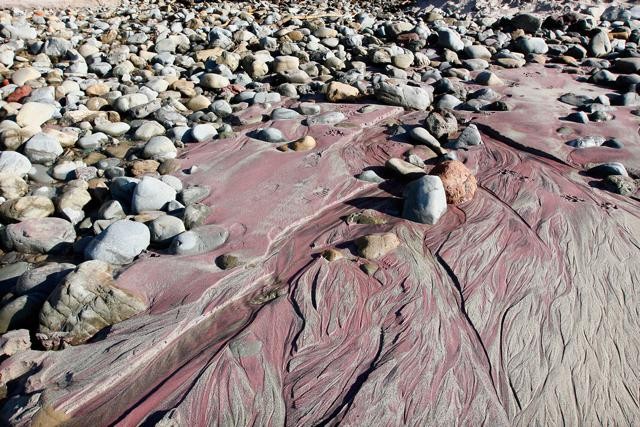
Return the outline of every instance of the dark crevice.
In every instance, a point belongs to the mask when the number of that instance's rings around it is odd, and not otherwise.
[[[336,426],[340,421],[335,419],[342,411],[347,412],[353,403],[358,392],[359,392],[370,375],[377,367],[376,365],[380,358],[384,343],[384,331],[381,329],[378,349],[368,368],[359,375],[358,376],[347,392],[340,405],[338,405],[334,411],[314,426],[318,427],[325,426],[332,422],[336,422]]]
[[[571,165],[557,157],[542,150],[527,146],[516,141],[504,135],[490,126],[479,123],[475,123],[478,129],[483,133],[495,140],[505,144],[512,148],[535,156],[544,158],[567,167],[571,167]]]

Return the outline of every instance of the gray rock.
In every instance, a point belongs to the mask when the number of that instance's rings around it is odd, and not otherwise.
[[[135,188],[131,201],[131,206],[134,211],[138,213],[145,211],[160,210],[169,202],[176,199],[176,192],[172,187],[157,179],[146,175],[138,184]]]
[[[0,174],[14,175],[24,177],[31,169],[32,165],[29,159],[23,155],[14,151],[2,151],[0,154]]]
[[[385,180],[378,175],[372,170],[365,170],[357,176],[357,178],[363,181],[365,181],[378,184],[384,182]]]
[[[459,136],[455,143],[455,148],[463,148],[480,145],[482,144],[482,138],[480,132],[475,124],[471,124],[467,126]]]
[[[174,238],[170,248],[170,252],[177,255],[194,255],[209,252],[219,247],[225,243],[228,237],[228,231],[221,227],[216,225],[204,225],[185,232]]]
[[[447,210],[446,194],[441,180],[438,176],[426,175],[406,185],[405,192],[405,198],[402,217],[415,222],[426,224],[435,224]]]
[[[547,44],[543,38],[535,37],[529,38],[525,37],[521,37],[515,41],[517,46],[524,54],[546,54],[549,49]]]
[[[447,28],[442,28],[438,30],[438,45],[444,48],[457,52],[463,50],[465,46],[459,34],[455,30]]]
[[[259,129],[256,133],[256,138],[260,140],[272,143],[277,143],[285,141],[285,139],[282,133],[279,129],[275,128],[265,128]]]
[[[386,82],[382,82],[375,87],[375,95],[377,99],[384,103],[418,110],[425,110],[430,106],[433,101],[433,96],[432,92],[424,88],[405,85],[392,85]]]
[[[204,186],[198,185],[190,185],[182,190],[179,196],[179,200],[186,206],[199,202],[205,199],[210,193],[210,188]]]
[[[581,137],[567,142],[567,145],[577,148],[582,148],[597,147],[602,145],[607,139],[601,136],[584,136],[586,137]]]
[[[117,265],[122,265],[131,263],[134,259],[138,255],[150,245],[150,233],[148,228],[144,224],[124,219],[116,221],[110,225],[90,242],[85,249],[84,253],[86,258],[90,260],[98,260]]]
[[[194,126],[191,130],[191,135],[195,141],[200,142],[215,138],[218,133],[216,129],[213,125],[209,124],[199,124]]]
[[[151,236],[151,242],[162,245],[168,245],[174,237],[184,232],[185,232],[185,227],[183,222],[179,218],[169,215],[164,215],[155,219],[149,224],[149,228]]]
[[[592,36],[589,44],[589,48],[593,56],[598,57],[606,56],[608,54],[612,51],[611,43],[609,39],[608,34],[605,30],[601,29],[597,29]]]
[[[154,136],[144,145],[143,156],[144,158],[162,161],[169,159],[176,158],[177,154],[177,150],[173,142],[168,138],[164,136]]]
[[[24,149],[24,153],[32,163],[45,164],[51,164],[63,153],[63,149],[59,142],[53,137],[44,133],[37,133],[26,142]]]
[[[185,225],[185,228],[188,230],[198,227],[203,224],[211,213],[211,208],[206,205],[198,203],[194,203],[186,207],[184,211],[182,219]]]

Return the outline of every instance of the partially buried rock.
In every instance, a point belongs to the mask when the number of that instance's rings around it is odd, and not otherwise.
[[[113,278],[113,271],[111,266],[105,262],[99,261],[88,261],[81,264],[60,283],[46,301],[40,313],[39,320],[39,337],[45,349],[54,349],[70,345],[77,345],[85,342],[105,327],[121,322],[145,310],[147,306],[143,299],[119,287],[117,283]]]
[[[131,263],[134,259],[138,255],[149,246],[150,240],[150,233],[148,228],[144,224],[128,220],[119,220],[111,224],[88,244],[84,251],[86,259],[98,260],[110,263],[116,265],[122,265]]]
[[[288,144],[289,148],[294,151],[307,151],[315,148],[316,144],[316,140],[311,136],[307,135],[299,139]]]
[[[76,235],[72,224],[63,218],[49,218],[29,219],[16,224],[10,224],[2,231],[2,238],[3,246],[8,250],[14,250],[23,253],[41,254],[52,253],[59,253],[67,251],[75,241]]]
[[[405,198],[402,217],[415,222],[426,224],[435,224],[446,211],[447,207],[447,203],[445,190],[442,181],[438,176],[427,175],[408,184],[405,189]]]
[[[373,234],[361,237],[355,240],[359,255],[367,259],[372,260],[377,259],[385,255],[399,246],[400,242],[397,236],[393,233],[382,233],[380,234]]]
[[[170,252],[177,255],[195,255],[205,253],[211,251],[224,244],[228,237],[228,231],[221,227],[216,225],[204,225],[183,233],[174,238],[170,248]]]
[[[341,251],[338,250],[334,248],[327,248],[329,249],[325,249],[322,253],[321,256],[328,261],[331,262],[344,258],[344,256]]]
[[[224,254],[219,256],[215,259],[215,263],[220,269],[225,270],[231,269],[236,267],[242,265],[242,263],[239,258],[235,255],[231,254]]]
[[[588,175],[595,177],[603,178],[608,176],[615,175],[628,176],[627,170],[623,164],[619,162],[609,162],[590,167],[587,171]]]
[[[472,199],[477,188],[477,183],[475,177],[462,162],[455,160],[448,160],[440,163],[433,168],[430,174],[435,175],[440,177],[446,193],[447,203],[457,205],[463,203]]]
[[[637,192],[638,188],[638,182],[632,178],[628,176],[620,175],[613,175],[606,177],[605,182],[606,188],[610,191],[625,196],[632,196]]]

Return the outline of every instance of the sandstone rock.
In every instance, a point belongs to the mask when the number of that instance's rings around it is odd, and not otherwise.
[[[9,221],[23,221],[29,219],[33,219],[44,218],[49,216],[55,211],[53,203],[49,198],[41,196],[26,196],[10,200],[0,205],[0,217]]]
[[[464,164],[456,160],[448,160],[440,163],[435,166],[429,174],[439,176],[443,184],[447,199],[447,203],[457,205],[463,203],[472,199],[477,188],[476,179],[466,167]]]
[[[360,93],[358,89],[350,85],[335,81],[332,81],[327,88],[326,95],[327,99],[331,102],[340,102],[357,100],[360,96]]]
[[[69,345],[77,345],[83,343],[104,328],[127,319],[146,309],[146,304],[142,299],[119,287],[113,278],[113,271],[110,265],[101,261],[88,261],[79,265],[76,270],[68,275],[65,279],[51,294],[41,310],[39,318],[39,332],[47,337],[42,342],[47,349],[53,349]]]
[[[400,242],[397,236],[393,233],[384,233],[380,234],[372,234],[358,238],[355,242],[360,256],[370,260],[374,260],[382,257],[399,246]]]

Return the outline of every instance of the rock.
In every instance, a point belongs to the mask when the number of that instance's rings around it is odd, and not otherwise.
[[[20,102],[25,98],[31,94],[32,90],[33,89],[29,86],[23,86],[19,87],[9,95],[6,99],[7,102]]]
[[[210,194],[210,190],[208,187],[199,185],[191,185],[181,190],[179,197],[180,201],[186,206],[199,202],[205,199]]]
[[[150,174],[154,174],[158,169],[160,165],[159,161],[153,160],[136,160],[131,164],[129,169],[131,173],[134,177],[140,177],[144,175]]]
[[[533,37],[530,38],[526,37],[521,37],[516,40],[516,45],[523,53],[528,54],[546,54],[549,50],[548,46],[543,38]]]
[[[77,145],[81,148],[87,150],[95,150],[100,148],[100,147],[108,142],[109,138],[106,134],[101,132],[97,132],[89,135],[84,136],[77,141]]]
[[[471,146],[476,146],[482,144],[482,138],[480,132],[475,124],[471,124],[464,129],[457,139],[455,143],[455,148],[459,149],[462,148],[467,148]]]
[[[285,71],[294,70],[299,68],[300,62],[299,58],[292,56],[285,55],[283,56],[278,56],[274,58],[273,65],[273,72],[277,73]]]
[[[258,129],[255,136],[258,139],[266,142],[273,143],[283,142],[285,139],[282,133],[279,129],[275,128],[264,128],[262,129]]]
[[[107,120],[96,119],[95,121],[94,130],[105,134],[114,137],[120,137],[125,134],[130,130],[130,125],[126,123],[122,122],[118,122],[114,123]]]
[[[198,111],[203,110],[207,108],[211,105],[211,101],[206,96],[202,95],[197,95],[192,98],[188,101],[186,105],[190,110],[194,111]]]
[[[12,151],[2,151],[0,154],[0,174],[16,175],[21,177],[27,174],[31,169],[32,165],[28,158],[19,153]]]
[[[148,121],[138,127],[134,133],[134,137],[138,140],[143,141],[147,141],[156,136],[164,135],[165,131],[165,128],[157,122],[153,121]]]
[[[54,349],[66,345],[77,345],[86,341],[104,328],[127,319],[146,309],[146,304],[141,298],[121,289],[113,278],[113,270],[109,264],[99,261],[88,261],[81,264],[60,283],[46,301],[40,313],[39,320],[39,332],[47,337],[41,341],[45,349]]]
[[[4,174],[0,174],[0,197],[3,197],[7,200],[15,199],[23,196],[27,194],[28,189],[28,185],[25,180],[21,177],[17,175]]]
[[[385,181],[385,180],[375,173],[375,171],[371,170],[367,170],[360,173],[357,177],[358,179],[369,182],[374,183],[381,183]]]
[[[74,270],[76,266],[70,263],[63,263],[51,262],[32,269],[21,275],[11,293],[15,296],[20,296],[28,294],[41,298],[40,304],[44,303],[45,300],[65,276]]]
[[[142,179],[135,188],[132,198],[131,205],[134,212],[139,213],[146,211],[161,210],[169,202],[176,199],[176,192],[172,187],[153,177],[145,176]]]
[[[406,176],[414,174],[424,174],[425,172],[423,169],[410,163],[398,158],[390,158],[385,162],[385,167],[400,175]]]
[[[612,50],[611,42],[610,42],[608,34],[605,30],[601,29],[597,29],[592,35],[591,39],[589,43],[589,48],[592,55],[596,57],[600,57],[608,55]]]
[[[461,161],[453,160],[448,160],[437,164],[431,171],[430,174],[440,177],[446,195],[447,203],[457,205],[468,201],[472,199],[477,189],[476,179]]]
[[[152,242],[157,244],[168,245],[174,237],[186,231],[183,223],[180,219],[170,215],[163,215],[154,220],[149,224],[149,228]]]
[[[16,121],[21,127],[32,126],[40,126],[49,120],[53,118],[55,113],[57,112],[57,108],[53,105],[39,102],[26,102],[19,111],[16,117]]]
[[[75,240],[76,234],[73,225],[64,219],[51,217],[47,218],[28,219],[16,224],[9,224],[2,233],[2,242],[4,247],[8,250],[14,250],[18,252],[35,254],[62,253],[68,251]]]
[[[438,45],[444,48],[457,52],[463,50],[465,46],[459,34],[454,30],[447,28],[442,28],[438,30]]]
[[[492,55],[490,51],[486,47],[482,45],[472,45],[464,48],[464,54],[467,58],[474,59],[481,59],[490,60]]]
[[[194,228],[175,237],[170,248],[170,252],[177,255],[195,255],[209,252],[219,247],[225,243],[228,237],[228,231],[221,227],[216,225],[207,225]]]
[[[615,175],[628,176],[627,170],[623,164],[618,162],[610,162],[597,165],[591,167],[586,171],[588,175],[595,177],[604,178],[608,176]]]
[[[25,329],[6,331],[0,338],[0,355],[6,357],[11,356],[20,352],[28,350],[31,348],[31,342],[29,330]]]
[[[360,97],[360,93],[358,89],[350,85],[335,81],[332,81],[327,88],[326,95],[327,99],[331,102],[337,102],[352,101],[356,100]]]
[[[112,220],[113,219],[123,219],[126,215],[122,206],[121,203],[116,200],[110,200],[102,204],[98,212],[99,217],[102,219]]]
[[[207,74],[203,74],[200,80],[200,86],[206,89],[219,89],[224,88],[230,85],[230,83],[228,79],[222,75],[210,73],[205,73]]]
[[[297,140],[292,142],[288,145],[291,150],[296,151],[307,151],[312,149],[316,147],[316,141],[312,136],[307,135]],[[0,182],[0,189],[1,187],[1,180]]]
[[[85,187],[74,187],[66,188],[62,195],[57,200],[57,206],[60,213],[75,225],[84,219],[85,215],[83,211],[84,206],[88,204],[91,200],[91,196]]]
[[[226,270],[234,268],[243,265],[238,256],[231,254],[224,254],[219,256],[215,260],[215,264],[222,270]]]
[[[442,114],[436,112],[432,112],[425,120],[425,124],[427,131],[437,139],[448,138],[457,132],[458,126],[456,118],[451,114],[447,112],[443,112]]]
[[[24,153],[32,163],[45,164],[51,164],[63,153],[63,149],[59,142],[53,137],[44,133],[37,133],[26,142],[24,149]]]
[[[445,154],[438,140],[425,129],[421,127],[416,127],[410,130],[409,135],[412,140],[413,141],[418,144],[423,144],[431,148],[437,154]]]
[[[606,177],[605,184],[608,190],[621,195],[626,196],[633,196],[637,192],[638,188],[638,182],[630,177],[622,175],[611,175]]]
[[[150,242],[150,233],[148,228],[144,224],[124,219],[120,220],[114,222],[92,240],[88,244],[84,252],[86,258],[90,260],[98,260],[117,265],[129,264],[149,246]]]
[[[409,183],[405,189],[405,198],[402,216],[406,219],[425,224],[435,224],[447,210],[447,200],[445,190],[440,177],[431,175],[426,175],[418,179]]]
[[[640,57],[632,57],[628,58],[621,58],[617,59],[614,66],[615,70],[621,73],[627,74],[636,73],[640,72]]]
[[[177,154],[177,149],[171,140],[164,136],[154,136],[144,145],[143,158],[162,161],[169,159],[176,158]]]
[[[420,87],[416,87],[405,85],[392,85],[386,82],[382,82],[376,86],[374,90],[376,98],[382,102],[390,105],[394,105],[419,110],[425,110],[430,106],[433,101],[433,93]]]
[[[13,83],[19,86],[23,86],[26,82],[37,79],[41,76],[41,73],[33,67],[24,67],[17,70],[12,74],[11,78]]]
[[[594,102],[594,99],[586,95],[579,95],[572,93],[567,93],[560,96],[559,100],[564,103],[570,105],[578,107],[583,107],[588,105]]]
[[[542,24],[542,20],[538,17],[529,13],[522,13],[515,16],[511,19],[511,23],[513,27],[517,29],[521,29],[526,32],[532,34],[536,32],[540,29]]]
[[[495,74],[489,71],[482,71],[476,76],[475,80],[477,84],[488,86],[499,86],[504,85],[504,82]]]
[[[601,136],[584,136],[586,137],[581,137],[567,142],[567,145],[577,148],[582,148],[597,147],[602,145],[607,139]]]
[[[311,126],[318,125],[334,125],[339,123],[345,120],[346,116],[342,113],[338,111],[329,111],[306,119],[307,125]]]
[[[191,130],[191,136],[198,142],[202,142],[211,139],[215,138],[218,134],[217,130],[213,125],[209,124],[199,124],[194,126]]]
[[[116,110],[122,113],[128,112],[134,108],[143,105],[148,104],[149,100],[145,94],[141,93],[131,93],[119,97],[114,101],[113,105]]]
[[[212,211],[210,207],[206,205],[198,203],[195,203],[186,207],[182,219],[185,225],[185,228],[188,230],[198,227],[204,223]]]
[[[371,260],[379,259],[396,248],[400,245],[400,241],[394,233],[383,233],[379,234],[374,234],[363,236],[355,240],[355,243],[358,249],[358,254],[362,257]]]
[[[23,221],[29,219],[45,218],[51,215],[55,211],[53,203],[49,198],[41,196],[26,196],[10,200],[0,205],[0,216],[4,219],[10,221]]]

